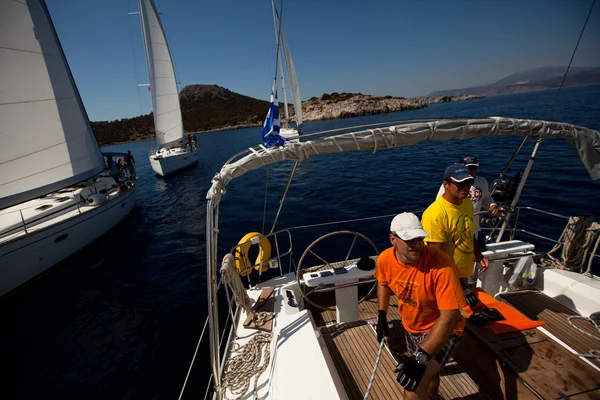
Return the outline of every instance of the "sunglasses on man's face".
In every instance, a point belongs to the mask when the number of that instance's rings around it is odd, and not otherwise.
[[[465,181],[461,182],[457,182],[452,180],[447,181],[452,184],[454,184],[459,188],[469,188],[473,185],[474,181],[470,180]]]
[[[405,243],[409,245],[414,245],[418,243],[422,243],[424,239],[423,237],[419,237],[408,240],[405,240],[401,238],[397,235],[393,233],[391,234]]]

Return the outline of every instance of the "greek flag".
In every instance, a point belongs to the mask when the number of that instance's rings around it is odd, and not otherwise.
[[[277,96],[277,87],[276,80],[274,80],[270,100],[270,105],[269,110],[264,122],[262,136],[267,148],[274,146],[281,146],[285,144],[285,139],[280,136],[280,119],[279,104]]]

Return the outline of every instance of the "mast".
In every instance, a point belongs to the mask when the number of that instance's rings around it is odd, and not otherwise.
[[[279,55],[278,60],[280,72],[281,83],[281,87],[283,96],[284,108],[284,112],[285,118],[281,122],[282,127],[288,127],[289,115],[288,105],[285,88],[285,82],[284,77],[283,64],[280,51],[279,51],[281,44],[279,39],[279,35],[278,31],[281,27],[278,27],[277,18],[277,14],[274,2],[274,0],[271,0],[272,4],[273,18],[275,31],[276,44],[278,47],[277,51]]]

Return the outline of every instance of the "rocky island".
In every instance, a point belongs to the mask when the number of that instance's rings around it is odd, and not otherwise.
[[[319,98],[314,97],[303,103],[302,107],[304,120],[308,121],[313,120],[321,120],[345,118],[363,116],[377,114],[412,110],[426,108],[429,104],[473,99],[483,97],[481,96],[466,95],[456,96],[440,96],[421,98],[410,98],[386,96],[382,97],[360,94],[362,93],[332,93],[323,95]]]
[[[180,92],[180,100],[185,133],[233,129],[245,127],[258,126],[262,124],[269,106],[267,101],[259,100],[233,92],[217,85],[188,85]],[[345,118],[426,108],[429,104],[472,99],[482,97],[473,95],[439,96],[420,98],[410,98],[386,96],[382,97],[353,93],[327,93],[319,97],[314,97],[302,103],[304,121]],[[154,138],[154,131],[152,113],[136,117],[108,122],[109,121],[92,122],[92,127],[100,145],[141,140]],[[293,108],[290,104],[290,109],[293,117]]]

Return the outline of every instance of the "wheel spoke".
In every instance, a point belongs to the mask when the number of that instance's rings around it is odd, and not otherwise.
[[[348,264],[347,262],[351,253],[357,238],[358,238],[358,236],[354,236],[354,238],[349,250],[344,261],[345,266],[349,265]]]
[[[345,258],[341,263],[346,267],[348,266],[348,261],[356,244],[357,238],[363,239],[374,250],[374,254],[378,255],[379,251],[373,242],[367,237],[361,233],[350,231],[342,231],[344,230],[328,233],[318,238],[309,245],[304,251],[297,266],[296,277],[296,282],[299,292],[304,299],[306,303],[320,310],[334,310],[335,308],[330,306],[328,307],[322,306],[309,298],[309,295],[317,291],[317,287],[311,288],[302,283],[303,273],[310,271],[315,271],[323,267],[321,266],[314,266],[306,268],[302,268],[307,255],[311,254],[319,260],[326,266],[332,266],[329,262],[322,257],[315,253],[312,249],[320,242],[327,239],[331,240],[330,237],[341,235],[354,235],[353,240],[351,245]],[[373,293],[377,286],[376,282],[367,295],[357,301],[360,303]],[[355,284],[357,285],[361,285],[360,281]]]
[[[327,265],[331,264],[324,259],[318,255],[314,252],[312,250],[312,249],[308,251],[320,260],[326,265]]]

